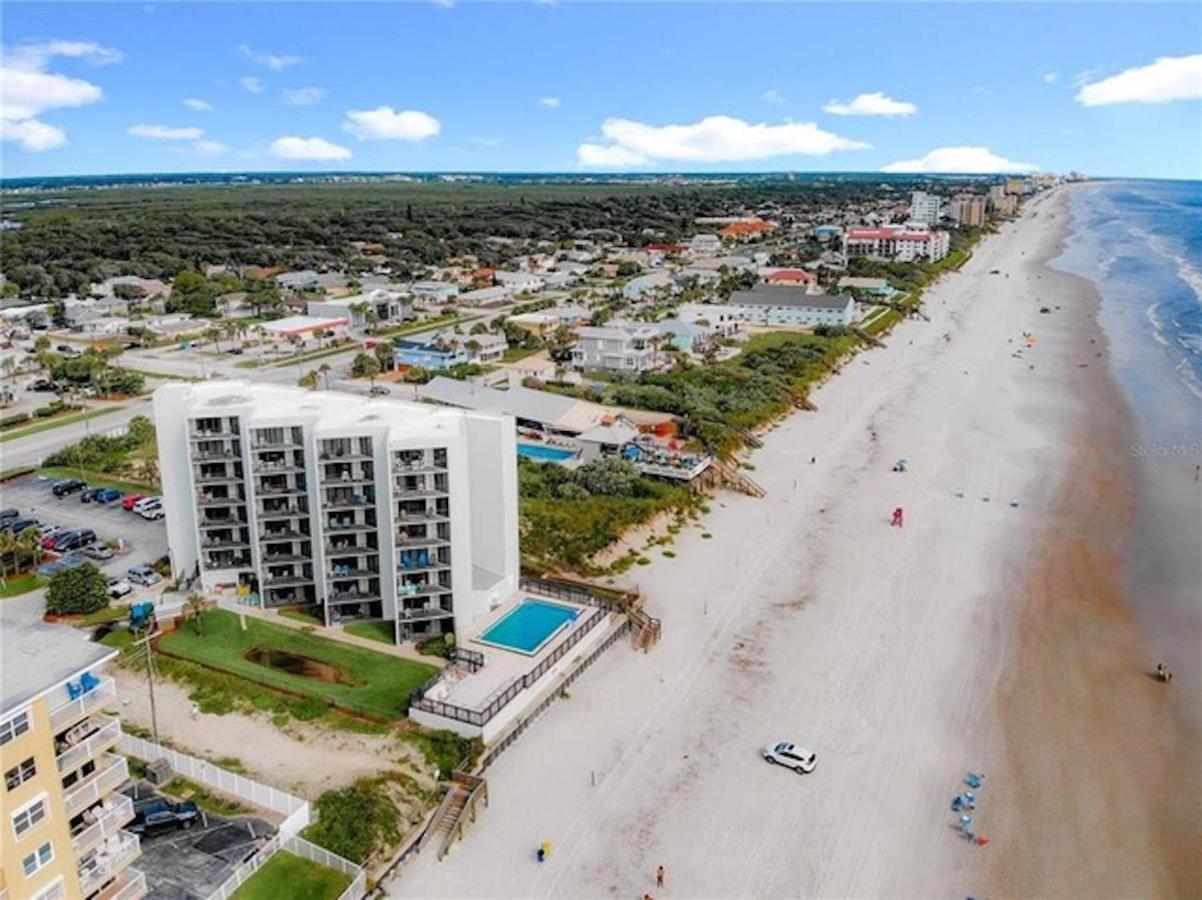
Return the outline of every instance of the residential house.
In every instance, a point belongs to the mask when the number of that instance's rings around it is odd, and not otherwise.
[[[695,257],[712,256],[721,252],[722,244],[721,239],[718,235],[710,233],[702,233],[692,237],[688,245],[688,255]]]
[[[750,291],[737,291],[732,294],[729,302],[732,307],[740,307],[745,322],[762,325],[789,327],[812,327],[820,325],[849,326],[853,320],[855,300],[851,295],[836,295],[810,294],[806,289],[788,286],[758,285]]]
[[[465,345],[467,337],[455,336],[454,340],[444,341],[432,339],[424,340],[394,340],[394,366],[400,368],[414,367],[434,371],[440,371],[471,362],[471,353]]]
[[[663,361],[656,345],[658,334],[654,326],[646,323],[638,323],[615,320],[604,326],[586,326],[577,331],[577,342],[572,351],[574,367],[583,370],[600,370],[612,372],[633,374],[658,368]]]
[[[455,300],[460,292],[459,286],[453,283],[438,281],[418,281],[409,286],[409,291],[415,299],[436,304],[443,304]]]
[[[850,291],[857,295],[886,298],[894,294],[895,290],[885,278],[856,277],[844,276],[839,279],[837,286],[838,291]]]
[[[771,233],[776,228],[775,224],[757,218],[733,222],[722,228],[719,232],[720,238],[724,240],[743,243],[760,239]]]
[[[760,270],[761,281],[766,284],[775,285],[782,285],[808,288],[816,293],[818,289],[818,280],[816,275],[811,271],[799,268],[769,268]]]
[[[678,289],[673,276],[670,272],[659,271],[634,277],[625,283],[622,288],[623,297],[632,302],[640,302],[646,298],[667,294],[675,293]]]
[[[498,285],[509,289],[511,293],[532,292],[539,292],[546,286],[543,277],[527,272],[519,272],[497,271],[494,276],[494,281]]]
[[[502,305],[510,301],[513,292],[508,286],[495,286],[470,290],[460,294],[456,302],[464,306],[485,307]]]
[[[319,335],[332,332],[335,339],[342,339],[348,336],[350,321],[349,316],[325,316],[295,315],[260,323],[266,339],[279,343],[317,339]]]
[[[312,300],[307,303],[307,315],[320,318],[346,318],[352,327],[362,327],[370,322],[366,310],[374,310],[378,322],[405,322],[416,318],[411,299],[398,292],[377,289],[365,293],[339,298],[324,297],[319,300]]]
[[[718,337],[731,337],[739,331],[743,320],[742,308],[727,304],[702,304],[689,303],[678,306],[675,310],[675,317],[682,321],[711,328]]]

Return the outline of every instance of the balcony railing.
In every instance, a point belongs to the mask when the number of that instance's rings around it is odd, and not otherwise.
[[[338,545],[326,544],[325,549],[326,555],[331,557],[350,556],[354,556],[366,554],[378,554],[379,548],[368,545],[350,544],[352,545]]]
[[[139,900],[149,894],[145,875],[140,871],[128,867],[113,884],[96,896],[93,900]]]
[[[72,818],[90,805],[110,793],[129,778],[126,758],[106,753],[96,771],[64,792],[64,804],[67,816]]]
[[[97,850],[90,860],[80,861],[80,882],[81,892],[86,896],[97,889],[108,880],[119,874],[126,866],[140,855],[140,842],[137,836],[126,832],[121,832],[121,841],[111,848],[106,844],[103,849]]]
[[[290,576],[281,576],[270,578],[264,580],[264,587],[270,589],[274,589],[311,584],[315,581],[312,576],[298,575],[292,575]]]
[[[439,607],[425,607],[403,608],[396,615],[402,622],[423,621],[446,618],[453,616],[453,611]]]
[[[451,541],[449,537],[442,537],[438,536],[417,538],[404,536],[397,534],[397,544],[398,548],[428,548],[446,545],[450,545]]]
[[[86,823],[72,837],[72,848],[77,859],[100,841],[118,833],[122,827],[134,818],[133,802],[131,798],[121,794],[112,794],[104,802],[109,808],[97,807],[97,815],[90,824]]]
[[[118,719],[102,716],[96,716],[94,724],[98,726],[93,732],[58,755],[56,760],[57,768],[60,773],[70,772],[92,758],[116,744],[122,734]]]
[[[116,696],[116,687],[112,678],[106,677],[100,679],[98,684],[90,690],[75,698],[64,697],[62,702],[51,707],[49,715],[51,730],[56,733],[62,731],[91,714],[101,709]],[[69,693],[64,687],[63,694]]]

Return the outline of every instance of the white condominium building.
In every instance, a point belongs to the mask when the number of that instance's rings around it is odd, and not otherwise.
[[[921,191],[913,191],[909,217],[911,221],[923,223],[929,225],[934,225],[938,223],[940,216],[941,197]]]
[[[946,231],[931,231],[915,225],[908,224],[904,226],[888,225],[871,228],[851,228],[843,235],[844,251],[847,256],[863,255],[900,261],[925,260],[935,262],[947,257],[950,247],[950,238]]]
[[[515,429],[511,416],[237,381],[163,385],[153,395],[172,569],[177,578],[199,578],[207,594],[234,593],[241,601],[268,607],[307,606],[328,623],[353,618],[393,621],[397,640],[454,632],[461,641],[470,624],[517,589],[519,571]]]

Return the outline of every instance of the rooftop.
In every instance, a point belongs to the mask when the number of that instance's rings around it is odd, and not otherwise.
[[[6,620],[3,624],[3,634],[0,640],[0,683],[2,687],[0,698],[0,714],[6,714],[27,705],[39,696],[59,686],[79,674],[116,656],[117,650],[90,641],[85,633],[68,626],[42,623],[19,624]]]
[[[737,291],[732,294],[729,301],[730,305],[739,306],[789,306],[803,308],[826,309],[844,309],[851,300],[846,296],[834,296],[822,294],[808,294],[805,288],[789,286],[771,285],[759,285],[751,291]]]

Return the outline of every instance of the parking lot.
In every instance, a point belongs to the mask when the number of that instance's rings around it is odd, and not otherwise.
[[[146,875],[149,892],[147,896],[153,900],[201,900],[210,896],[235,870],[239,864],[249,857],[276,832],[276,828],[269,821],[252,816],[230,818],[201,810],[201,820],[188,829],[179,828],[141,837],[142,856],[133,865]],[[122,790],[137,801],[164,796],[146,782],[136,782]]]
[[[147,520],[123,508],[120,501],[104,505],[81,503],[77,493],[58,498],[52,494],[53,480],[32,475],[5,483],[1,490],[3,508],[16,507],[23,517],[32,517],[44,523],[52,523],[65,529],[92,528],[100,541],[123,540],[126,549],[108,560],[95,561],[100,568],[111,575],[123,574],[130,566],[152,563],[167,554],[167,536],[163,520]],[[124,599],[131,601],[146,592],[158,593],[157,589],[135,588],[135,593]]]

